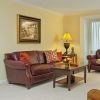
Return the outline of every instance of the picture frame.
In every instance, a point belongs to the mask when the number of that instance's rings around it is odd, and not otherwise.
[[[30,17],[18,14],[17,17],[17,42],[20,43],[40,43],[41,41],[41,19]]]

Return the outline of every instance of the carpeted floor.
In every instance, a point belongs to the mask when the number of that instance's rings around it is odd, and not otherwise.
[[[95,88],[100,89],[100,72],[92,72],[88,74],[87,75],[87,81],[86,85],[83,81],[76,84],[73,84],[71,90],[72,91],[68,91],[68,89],[66,87],[57,85],[55,86],[57,87],[53,88],[52,83],[52,81],[47,82],[39,84],[34,86],[30,89],[29,90],[25,87],[24,86],[16,85],[8,84],[5,82],[1,84],[0,85],[0,100],[87,100],[87,92],[91,89]],[[82,73],[78,73],[80,74],[76,74],[81,76],[84,74]]]

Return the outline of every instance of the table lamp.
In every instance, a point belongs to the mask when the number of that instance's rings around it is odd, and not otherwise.
[[[63,38],[64,42],[64,46],[66,50],[66,53],[65,51],[64,55],[68,54],[67,48],[68,49],[70,45],[71,40],[72,42],[72,38],[70,34],[71,33],[66,32],[65,34],[64,32]]]

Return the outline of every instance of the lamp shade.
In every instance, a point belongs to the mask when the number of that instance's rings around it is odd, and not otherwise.
[[[71,37],[70,33],[66,32],[65,34],[64,32],[63,39],[65,42],[69,42],[72,41],[72,37]]]

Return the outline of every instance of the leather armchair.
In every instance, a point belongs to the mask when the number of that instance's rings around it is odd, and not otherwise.
[[[100,49],[97,50],[95,55],[89,55],[87,56],[88,64],[88,72],[90,72],[92,70],[99,70],[100,72]]]
[[[88,91],[87,96],[87,100],[100,100],[100,90],[96,89],[90,89],[92,90]]]

